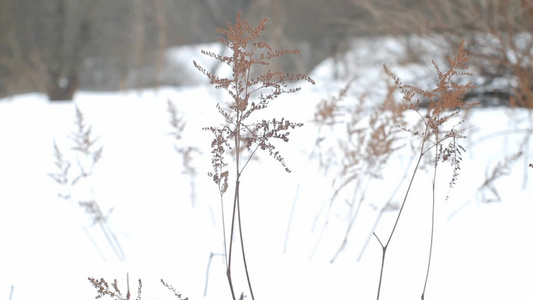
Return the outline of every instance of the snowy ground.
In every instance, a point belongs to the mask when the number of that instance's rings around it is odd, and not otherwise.
[[[211,170],[210,153],[211,134],[200,128],[219,124],[223,120],[214,107],[221,94],[204,84],[181,88],[162,88],[156,91],[134,91],[111,93],[79,93],[73,103],[49,103],[41,94],[22,95],[0,101],[0,231],[0,297],[14,300],[39,299],[94,299],[96,292],[86,277],[116,279],[125,294],[127,272],[133,295],[140,277],[143,281],[143,299],[171,299],[176,297],[158,281],[162,278],[191,299],[230,299],[222,255],[212,256],[207,297],[203,296],[210,253],[223,253],[219,192],[206,173]],[[291,133],[291,142],[278,146],[293,172],[288,174],[269,156],[262,152],[245,172],[241,193],[245,239],[249,266],[256,299],[374,299],[379,276],[381,250],[376,240],[372,239],[359,262],[357,257],[376,215],[370,204],[362,209],[360,226],[354,230],[347,247],[333,264],[328,263],[343,239],[346,221],[338,210],[333,215],[323,237],[315,248],[324,221],[322,208],[331,195],[332,171],[325,175],[309,157],[317,135],[317,129],[310,121],[319,100],[337,92],[340,85],[330,81],[326,62],[311,75],[318,81],[315,87],[305,83],[298,94],[281,98],[270,107],[270,114],[307,124]],[[533,264],[532,170],[523,157],[512,164],[508,175],[495,183],[502,201],[487,203],[494,195],[480,193],[478,189],[490,167],[516,151],[524,134],[497,135],[471,144],[465,143],[467,150],[458,184],[450,193],[447,202],[449,171],[445,168],[439,173],[436,236],[433,262],[426,299],[532,299]],[[96,166],[91,184],[96,199],[105,210],[113,209],[108,222],[125,252],[126,260],[120,261],[109,247],[98,226],[92,226],[76,203],[57,197],[60,188],[48,174],[55,172],[53,145],[54,139],[67,155],[71,151],[68,136],[74,129],[74,104],[78,105],[104,148],[102,159]],[[431,181],[427,173],[420,173],[388,253],[381,299],[419,299],[423,283],[428,246]],[[531,114],[520,110],[495,108],[474,111],[469,123],[475,128],[469,133],[469,141],[475,141],[494,132],[531,127]],[[167,108],[167,99],[174,101],[186,120],[182,144],[200,149],[192,162],[198,173],[194,178],[196,198],[191,202],[190,176],[184,174],[180,155],[175,152]],[[370,184],[368,198],[386,199],[405,171],[409,152],[401,152],[392,159],[383,179]],[[397,210],[386,214],[377,230],[380,236],[387,235]],[[381,64],[376,64],[362,81],[368,84],[381,78]],[[295,212],[285,253],[283,253],[288,220],[294,202]],[[244,282],[237,280],[236,291],[246,291]],[[322,212],[317,228],[313,229],[315,217]],[[529,162],[533,162],[533,149],[530,140]],[[385,62],[394,70],[394,62]]]

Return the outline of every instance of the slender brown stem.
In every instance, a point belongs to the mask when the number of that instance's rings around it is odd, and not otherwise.
[[[398,190],[402,184],[403,182],[407,177],[408,173],[407,168],[405,172],[405,173],[399,181],[397,185],[394,190],[385,204],[379,211],[378,215],[374,221],[373,226],[366,240],[364,245],[359,253],[357,261],[360,261],[371,238],[377,227],[386,208],[392,201]],[[411,156],[411,157],[407,166],[409,168],[414,160],[415,156]]]
[[[229,241],[228,258],[228,266],[227,264],[228,271],[231,267],[232,253],[234,236],[235,222],[236,218],[237,202],[238,204],[237,197],[237,190],[238,182],[237,180],[236,188],[233,205],[232,216],[232,221],[231,225]]]
[[[232,297],[233,300],[237,300],[236,299],[233,286],[231,274],[231,270],[230,267],[228,267],[226,273],[228,280],[228,282],[230,289]]]
[[[421,297],[422,300],[424,299],[426,289],[429,275],[432,257],[432,253],[434,237],[435,215],[435,196],[436,198],[435,192],[436,186],[435,188],[437,172],[438,153],[438,149],[436,149],[434,171],[433,175],[432,190],[432,204],[431,211],[432,209],[431,216],[431,227],[430,242],[428,262],[426,274],[424,284],[423,291]]]
[[[407,198],[409,194],[421,161],[423,157],[424,153],[424,145],[426,140],[424,139],[422,142],[420,154],[417,161],[415,168],[412,175],[406,192],[392,230],[386,243],[387,244],[382,243],[374,232],[374,235],[378,240],[381,245],[382,249],[382,262],[378,287],[377,295],[377,299],[379,300],[380,293],[382,284],[382,279],[383,273],[386,254],[386,251],[394,234],[406,203]]]
[[[230,232],[230,236],[229,240],[230,240],[228,252],[228,258],[227,269],[226,273],[233,300],[236,300],[236,297],[234,291],[231,274],[231,262],[232,254],[233,238],[234,234],[235,218],[237,197],[235,195],[233,207],[232,218],[232,222]]]
[[[233,249],[234,232],[235,228],[236,214],[238,207],[238,202],[239,180],[240,176],[239,171],[240,147],[240,120],[238,112],[237,113],[236,124],[234,141],[235,145],[236,153],[236,162],[237,174],[233,205],[232,213],[232,217],[229,241],[228,258],[227,270],[226,272],[233,300],[236,300],[232,281],[231,272],[231,264]]]
[[[238,194],[237,197],[237,215],[239,226],[239,233],[240,237],[241,249],[244,267],[248,285],[250,292],[250,293],[252,300],[255,300],[254,296],[250,278],[247,263],[246,257],[245,255],[244,240],[242,232],[242,224],[240,211],[239,196]]]
[[[417,172],[419,168],[420,163],[424,155],[424,149],[425,141],[427,140],[423,140],[419,157],[416,164],[405,195],[401,206],[398,214],[395,221],[393,228],[387,241],[386,246],[388,246],[394,234],[406,203],[407,198],[409,194]]]
[[[377,299],[379,300],[381,288],[385,260],[387,245],[383,245],[383,244],[379,238],[374,232],[373,234],[376,238],[380,244],[382,248],[382,258],[380,270],[379,285],[378,283]]]

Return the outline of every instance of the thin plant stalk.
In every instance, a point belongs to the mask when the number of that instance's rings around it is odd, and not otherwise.
[[[421,151],[417,161],[403,200],[401,206],[390,234],[385,244],[382,243],[378,236],[374,232],[373,234],[376,238],[380,244],[382,248],[382,258],[380,270],[380,274],[377,295],[377,299],[379,300],[382,284],[383,274],[387,249],[395,232],[397,225],[402,214],[404,208],[413,183],[418,170],[422,159],[424,154],[423,147],[425,143],[425,140],[422,140]]]
[[[406,130],[421,138],[420,153],[399,211],[387,241],[383,243],[375,233],[374,234],[382,248],[382,258],[377,295],[378,300],[380,296],[386,255],[388,247],[397,227],[422,159],[425,154],[435,148],[433,179],[432,187],[431,220],[431,232],[428,263],[422,294],[422,299],[424,299],[431,263],[434,236],[435,214],[435,193],[437,168],[439,161],[450,161],[453,168],[453,174],[450,184],[450,188],[455,184],[460,170],[461,154],[466,150],[456,143],[456,139],[465,138],[454,127],[459,124],[463,124],[464,120],[460,121],[450,129],[444,131],[441,126],[459,113],[458,107],[462,109],[478,104],[466,104],[463,99],[464,94],[473,87],[470,83],[462,84],[452,81],[453,77],[459,75],[472,75],[464,71],[466,68],[465,63],[469,60],[461,42],[457,57],[448,59],[450,67],[446,72],[442,72],[435,62],[432,62],[438,74],[439,81],[435,90],[424,90],[411,85],[404,85],[397,76],[384,66],[386,73],[390,75],[403,94],[403,98],[408,104],[408,108],[413,110],[420,116],[420,120],[424,128],[423,132]],[[416,98],[417,94],[430,100],[430,104],[424,116],[420,113],[420,100]],[[447,146],[443,148],[443,143],[447,140],[451,140]],[[431,144],[426,149],[426,141]]]
[[[438,151],[439,150],[435,149],[435,162],[433,175],[432,188],[432,192],[431,215],[431,226],[430,241],[428,261],[426,273],[421,299],[424,300],[430,269],[432,257],[433,244],[434,240],[435,215],[435,202],[436,194],[435,196],[436,185],[435,187],[436,182],[438,161],[439,157]]]

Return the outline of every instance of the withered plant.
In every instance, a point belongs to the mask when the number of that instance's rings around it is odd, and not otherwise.
[[[510,173],[513,162],[514,163],[523,156],[523,152],[521,150],[516,153],[505,157],[502,161],[498,161],[492,168],[490,171],[487,168],[485,175],[485,179],[481,185],[478,189],[478,191],[482,198],[481,200],[484,202],[499,202],[502,200],[497,188],[496,189],[495,183],[504,176],[508,176]],[[492,194],[492,197],[487,196],[487,194]]]
[[[198,148],[190,146],[182,145],[182,133],[185,127],[186,123],[182,115],[175,104],[171,100],[167,100],[167,110],[170,118],[169,122],[173,130],[173,131],[168,134],[171,135],[176,139],[176,144],[174,144],[174,148],[178,154],[180,154],[182,159],[183,173],[190,176],[190,188],[191,190],[190,195],[191,203],[192,207],[195,207],[196,199],[196,191],[195,178],[197,174],[196,170],[192,164],[194,153],[200,153],[200,150]]]
[[[383,170],[386,166],[391,156],[398,150],[403,147],[401,126],[405,126],[404,106],[394,99],[395,85],[389,83],[385,95],[380,95],[371,90],[358,92],[350,91],[350,86],[355,85],[356,77],[348,82],[336,95],[321,101],[317,106],[317,111],[314,116],[314,122],[318,127],[318,136],[311,156],[316,156],[319,161],[319,166],[326,174],[333,165],[337,170],[333,180],[331,197],[325,201],[315,219],[313,228],[317,227],[319,221],[323,221],[321,230],[311,255],[311,259],[320,245],[330,223],[332,215],[341,215],[346,222],[344,236],[330,262],[334,262],[346,247],[351,233],[356,226],[356,222],[364,204],[375,209],[379,206],[366,196],[369,184],[373,181],[381,179]],[[376,103],[368,99],[383,97],[383,101]],[[388,209],[393,206],[388,203],[382,210]],[[371,230],[366,241],[372,238]],[[361,257],[364,247],[358,256]],[[405,179],[401,178],[399,185]]]
[[[453,58],[448,58],[449,69],[444,72],[433,62],[435,68],[438,75],[439,81],[433,90],[424,90],[416,86],[403,84],[399,78],[389,69],[384,65],[385,72],[391,76],[402,95],[406,108],[418,114],[423,125],[423,130],[412,130],[408,128],[403,128],[420,140],[419,154],[406,191],[392,229],[387,240],[382,241],[374,232],[374,235],[382,247],[382,257],[377,299],[379,299],[382,285],[383,274],[387,251],[400,219],[411,190],[414,179],[426,154],[431,154],[433,167],[432,181],[431,214],[431,232],[427,270],[421,296],[424,300],[430,269],[434,235],[434,229],[437,174],[437,168],[440,163],[450,162],[453,169],[453,174],[449,184],[451,188],[456,183],[459,174],[462,155],[465,150],[459,143],[460,139],[465,138],[459,127],[465,122],[461,119],[460,111],[474,104],[466,104],[463,99],[465,93],[474,87],[469,83],[458,83],[456,77],[472,75],[466,72],[468,58],[461,42],[457,55]],[[429,107],[425,109],[420,109],[420,102],[423,100],[429,101]]]
[[[97,295],[94,299],[99,299],[105,296],[109,296],[115,300],[131,300],[131,295],[129,287],[129,274],[127,277],[127,291],[125,296],[123,295],[118,286],[118,283],[116,279],[110,285],[106,280],[102,278],[101,279],[97,279],[90,277],[88,279],[91,283],[97,290]],[[137,298],[136,296],[135,300],[141,300],[142,284],[141,278],[138,281]]]
[[[352,79],[336,94],[326,99],[322,99],[317,106],[317,111],[314,116],[313,122],[317,125],[318,129],[317,138],[315,141],[314,146],[307,159],[308,165],[313,159],[318,158],[320,168],[323,169],[326,175],[331,166],[336,163],[336,155],[331,148],[324,148],[322,144],[327,138],[328,134],[322,134],[322,130],[325,128],[330,128],[340,123],[339,119],[342,114],[341,108],[346,97],[354,80]],[[286,253],[293,219],[296,208],[296,203],[298,199],[301,184],[301,180],[297,186],[290,213],[285,236],[283,251],[283,253]]]
[[[282,165],[286,172],[290,172],[281,154],[276,150],[273,140],[289,141],[289,130],[303,126],[303,123],[292,122],[283,118],[274,118],[267,120],[252,120],[252,115],[257,111],[266,109],[269,103],[285,93],[296,93],[301,87],[289,87],[289,82],[303,80],[315,84],[311,78],[303,74],[289,74],[268,69],[270,61],[285,55],[299,54],[299,50],[275,50],[265,41],[260,40],[262,32],[268,22],[267,18],[262,19],[257,26],[253,27],[241,17],[239,12],[235,24],[227,23],[227,29],[217,28],[217,32],[226,37],[218,40],[233,51],[231,56],[225,56],[202,50],[203,54],[218,60],[231,69],[231,75],[226,79],[206,70],[194,60],[194,66],[209,78],[210,82],[216,88],[225,90],[231,98],[230,103],[216,104],[218,111],[223,117],[225,125],[207,127],[203,129],[212,132],[215,136],[211,144],[213,171],[208,174],[218,187],[221,201],[226,273],[232,297],[236,300],[232,275],[233,244],[238,234],[246,278],[251,298],[255,299],[246,261],[242,228],[240,202],[240,187],[241,177],[248,164],[259,149],[264,150]],[[226,160],[228,153],[234,158],[234,193],[231,208],[231,224],[227,233],[224,217],[224,204],[223,197],[229,186],[230,176],[230,169]]]
[[[103,147],[97,145],[98,137],[94,137],[91,125],[86,124],[84,115],[78,106],[75,106],[76,114],[75,123],[76,129],[69,137],[73,144],[68,155],[70,159],[65,157],[64,150],[63,152],[54,140],[54,149],[55,165],[58,171],[47,174],[54,179],[60,186],[62,190],[57,194],[61,198],[76,202],[77,205],[83,209],[90,219],[91,223],[91,227],[97,225],[115,254],[121,260],[125,260],[125,255],[117,238],[113,231],[109,226],[107,222],[109,217],[113,210],[112,208],[105,213],[96,199],[93,188],[92,180],[94,168],[99,161],[102,155]],[[86,228],[83,229],[92,243],[99,252],[100,250],[97,244],[93,239]]]
[[[125,296],[123,295],[118,286],[118,283],[116,279],[110,285],[104,278],[96,279],[90,276],[88,279],[97,291],[97,295],[94,299],[99,299],[105,296],[109,296],[115,300],[128,300],[133,299],[130,292],[129,281],[129,274],[127,274],[127,291]],[[188,300],[188,297],[183,297],[183,295],[176,290],[173,286],[161,279],[160,282],[168,289],[173,292],[175,297],[180,300]],[[142,287],[142,283],[141,279],[138,280],[137,297],[133,300],[141,300]]]
[[[180,300],[188,300],[188,297],[183,298],[182,294],[177,291],[174,287],[166,282],[162,279],[161,278],[161,283],[171,291],[173,292],[177,299],[178,298]]]
[[[402,130],[398,127],[404,125],[404,108],[393,100],[394,87],[390,86],[383,102],[376,106],[368,106],[367,94],[363,94],[353,101],[347,101],[338,105],[331,113],[344,128],[344,135],[338,137],[337,144],[340,149],[339,160],[340,172],[333,181],[332,185],[334,189],[328,205],[326,225],[333,206],[342,192],[349,188],[353,188],[353,192],[347,192],[352,195],[343,202],[347,205],[346,216],[347,224],[343,239],[331,261],[333,263],[347,245],[349,235],[353,228],[366,197],[365,196],[367,187],[373,179],[381,179],[381,172],[387,163],[392,154],[402,147],[399,143],[400,139],[398,133]],[[323,118],[322,114],[318,114],[319,120]],[[343,119],[336,115],[348,117]],[[325,225],[321,235],[324,231]]]

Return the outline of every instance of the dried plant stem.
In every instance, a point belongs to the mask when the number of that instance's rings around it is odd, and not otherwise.
[[[226,273],[228,280],[228,282],[232,296],[232,300],[236,300],[232,279],[231,272],[231,260],[232,256],[233,238],[235,221],[235,217],[237,201],[237,192],[235,192],[234,205],[233,203],[232,221],[231,228],[230,232],[228,256],[227,261],[227,266]],[[237,182],[236,191],[238,190],[238,180]]]
[[[376,229],[386,208],[392,201],[392,200],[398,191],[400,187],[408,175],[408,172],[406,168],[406,171],[403,176],[398,183],[388,200],[385,204],[380,210],[378,214],[378,215],[374,221],[373,226],[358,256],[357,262],[358,260],[358,263],[361,259],[365,251],[367,246],[370,241],[372,236]],[[414,160],[415,156],[411,156],[411,158],[408,164],[407,163],[407,168],[409,168]]]
[[[360,210],[363,202],[364,202],[364,194],[363,194],[358,202],[357,207],[354,212],[350,212],[350,219],[348,227],[346,229],[344,237],[342,242],[332,259],[331,258],[330,263],[334,263],[340,253],[344,250],[346,246],[348,241],[348,237],[350,234],[354,224],[356,220]],[[355,191],[359,190],[361,182],[359,180],[356,186]],[[353,210],[354,203],[351,204],[352,210]],[[354,198],[355,198],[357,194],[355,192],[354,194]],[[371,181],[367,181],[367,186],[368,184]]]
[[[252,300],[255,300],[254,296],[250,278],[247,264],[246,255],[245,257],[244,241],[242,231],[242,225],[241,218],[239,200],[237,196],[237,211],[239,226],[239,233],[240,239],[241,249],[243,260],[244,267],[246,275],[248,285],[250,292],[250,293]]]
[[[438,163],[435,163],[434,168],[432,184],[432,192],[431,215],[431,226],[430,241],[428,261],[426,274],[421,299],[424,300],[425,293],[429,276],[430,269],[432,257],[433,244],[434,240],[435,215],[435,199],[436,197],[435,192],[436,188],[435,186],[436,182],[437,170]],[[439,158],[437,149],[435,149],[435,162],[437,162]]]
[[[423,139],[420,152],[412,175],[399,211],[396,217],[396,219],[388,239],[387,240],[386,244],[383,244],[375,232],[373,234],[376,238],[380,244],[382,248],[382,258],[380,271],[380,275],[377,294],[377,299],[379,300],[381,290],[383,274],[387,249],[389,245],[394,234],[406,203],[409,194],[416,175],[425,152],[424,147],[426,140]],[[426,132],[428,129],[426,127]]]
[[[231,274],[231,265],[233,249],[233,244],[235,233],[235,225],[238,225],[238,231],[244,268],[249,289],[252,300],[255,300],[250,278],[248,268],[245,252],[243,235],[242,232],[242,225],[240,203],[240,177],[250,159],[247,161],[242,169],[240,167],[241,150],[240,145],[241,138],[240,134],[241,130],[241,114],[237,113],[235,134],[234,138],[236,163],[236,177],[234,197],[230,234],[230,238],[228,253],[227,275],[233,299],[236,299],[235,296]],[[254,151],[251,156],[256,152]]]

